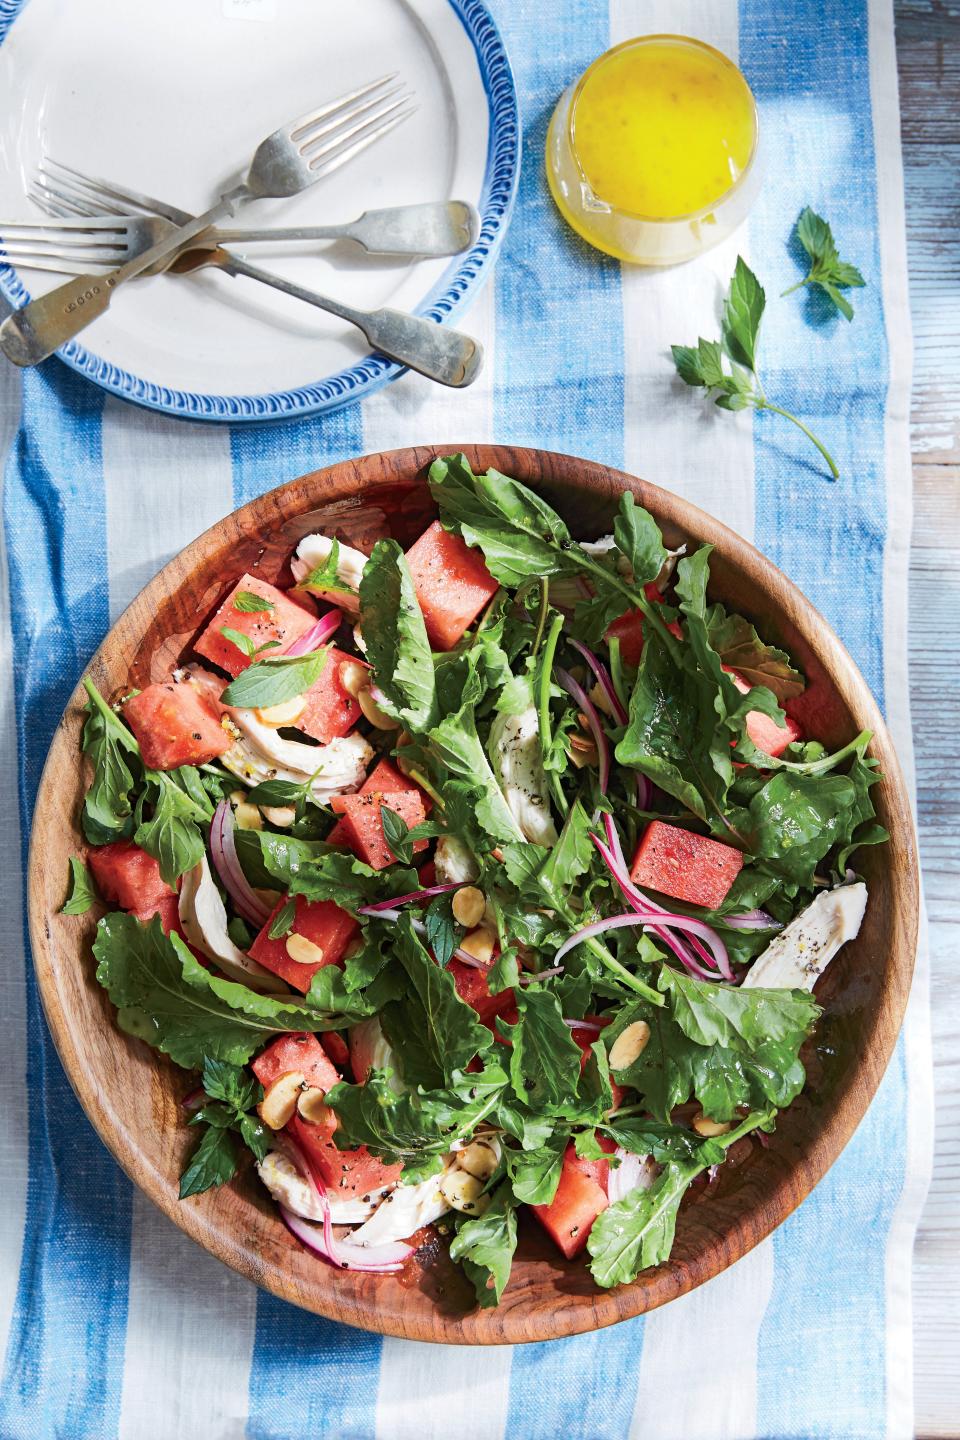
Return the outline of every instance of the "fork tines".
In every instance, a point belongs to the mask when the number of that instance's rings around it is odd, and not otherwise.
[[[408,118],[415,110],[413,93],[400,84],[383,89],[396,79],[395,72],[301,117],[289,128],[288,135],[311,170],[321,174],[327,173],[349,160]]]

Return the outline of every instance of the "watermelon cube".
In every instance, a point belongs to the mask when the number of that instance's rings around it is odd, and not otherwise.
[[[661,821],[653,821],[647,827],[638,847],[630,873],[633,882],[690,904],[715,909],[722,903],[743,864],[743,854],[732,847],[712,839]]]
[[[419,787],[399,771],[389,759],[384,758],[380,760],[365,780],[358,793],[362,796],[376,790],[386,794],[409,792],[420,794]],[[327,843],[348,845],[345,826],[343,820],[338,820],[327,837]]]
[[[185,679],[179,682],[170,681],[152,685],[130,698],[123,707],[123,713],[138,742],[144,765],[153,770],[171,770],[183,765],[203,765],[224,753],[234,743],[222,726],[213,702],[202,688]]]
[[[340,676],[340,667],[345,662],[364,663],[331,645],[320,677],[305,695],[306,707],[295,723],[296,727],[324,744],[348,734],[360,717],[362,712],[357,700],[345,689]]]
[[[405,554],[431,645],[437,650],[448,651],[454,647],[499,587],[490,574],[479,550],[470,548],[460,537],[445,530],[439,521],[435,521]]]
[[[388,1165],[370,1153],[364,1145],[352,1150],[338,1150],[327,1125],[314,1125],[295,1113],[287,1128],[306,1155],[318,1176],[329,1190],[331,1199],[335,1201],[373,1196],[392,1188],[399,1180],[402,1169],[400,1164]]]
[[[349,944],[359,930],[355,918],[331,901],[310,901],[297,894],[295,900],[295,912],[289,932],[278,939],[270,939],[269,931],[279,912],[286,903],[287,896],[280,900],[249,949],[249,956],[269,970],[284,979],[289,985],[305,994],[315,973],[327,965],[340,963]],[[296,936],[315,945],[317,953],[309,960],[296,958],[297,943]]]
[[[645,617],[639,607],[627,612],[612,622],[605,633],[607,643],[615,637],[619,642],[621,659],[627,664],[634,667],[639,666],[643,650]],[[684,639],[680,622],[672,621],[667,623],[667,629],[678,639]],[[646,595],[655,604],[662,598],[654,585],[645,586]]]
[[[116,905],[144,920],[159,912],[165,902],[176,901],[176,891],[161,878],[159,864],[153,857],[129,840],[119,840],[91,850],[86,858],[101,896],[109,904]]]
[[[595,1218],[607,1208],[606,1175],[609,1166],[606,1161],[584,1161],[577,1157],[572,1142],[565,1152],[559,1185],[553,1200],[547,1205],[535,1205],[531,1207],[537,1218],[565,1256],[570,1260],[584,1248]]]
[[[489,1025],[514,1004],[514,994],[512,989],[491,993],[488,981],[488,969],[473,968],[455,957],[450,960],[446,968],[453,977],[459,997],[474,1009],[482,1023]]]
[[[281,1035],[273,1041],[250,1063],[255,1075],[266,1091],[284,1073],[301,1073],[308,1085],[326,1092],[339,1081],[340,1076],[315,1035],[303,1031]]]
[[[221,633],[224,628],[230,628],[247,637],[256,648],[278,641],[264,655],[278,655],[316,624],[316,613],[305,598],[295,600],[266,581],[244,574],[221,604],[194,645],[195,651],[235,678],[251,663],[251,657]],[[253,595],[270,607],[263,610],[237,609],[236,600],[242,593]]]
[[[359,858],[374,869],[381,869],[397,860],[386,841],[380,811],[385,806],[400,816],[410,830],[425,820],[427,813],[420,793],[407,790],[400,793],[384,794],[380,792],[333,797],[330,808],[343,816],[344,840]],[[426,840],[416,840],[413,845],[414,854],[427,848]]]
[[[784,726],[779,726],[771,717],[760,711],[749,711],[746,720],[746,729],[748,737],[759,750],[772,757],[779,757],[790,744],[802,738],[803,733],[799,724],[788,715]],[[753,688],[733,667],[722,667],[730,676],[737,689],[742,693],[747,693]]]
[[[591,1047],[599,1037],[595,1030],[576,1027],[571,1029],[572,1037],[581,1050],[581,1074],[590,1058]],[[617,1109],[623,1101],[624,1089],[611,1078],[612,1108]],[[587,1017],[594,1023],[603,1028],[611,1022],[601,1017]]]

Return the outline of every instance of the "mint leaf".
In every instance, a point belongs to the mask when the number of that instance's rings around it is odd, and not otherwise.
[[[445,967],[458,947],[462,930],[453,919],[452,910],[453,893],[448,893],[435,896],[426,909],[424,916],[427,942],[439,966]]]
[[[795,230],[795,236],[811,261],[807,276],[782,293],[786,295],[803,286],[819,286],[836,308],[849,322],[855,313],[849,299],[840,293],[840,288],[862,288],[866,283],[858,267],[840,259],[829,223],[807,206],[800,214]]]
[[[228,1129],[209,1126],[202,1137],[180,1179],[179,1196],[182,1200],[228,1182],[233,1178],[237,1168],[236,1147]]]
[[[209,818],[209,801],[202,807],[174,779],[175,772],[146,771],[147,787],[137,806],[138,823],[133,841],[158,861],[162,879],[173,886],[179,877],[201,862],[205,853],[205,841],[198,826]],[[148,818],[141,818],[146,802],[153,804],[153,814]]]
[[[517,1238],[516,1214],[509,1185],[503,1184],[494,1192],[490,1205],[482,1216],[458,1221],[458,1229],[450,1247],[451,1259],[463,1264],[465,1272],[474,1285],[478,1302],[484,1309],[498,1304],[510,1275]]]
[[[220,634],[249,658],[253,658],[257,648],[255,642],[246,634],[228,626],[220,628]]]
[[[277,940],[283,938],[290,932],[296,912],[296,904],[292,898],[288,898],[276,915],[268,930],[268,939]]]
[[[391,809],[386,799],[380,808],[380,816],[386,843],[397,861],[410,866],[413,861],[413,844],[407,824],[399,814]]]
[[[100,898],[84,861],[78,855],[69,858],[70,876],[70,888],[68,896],[59,913],[66,915],[77,915],[85,913],[94,904],[99,902]]]
[[[327,659],[329,647],[325,647],[302,656],[270,658],[253,663],[228,685],[221,698],[224,705],[239,708],[267,708],[295,698],[309,690],[319,679]]]
[[[723,347],[732,360],[747,367],[751,372],[756,370],[756,350],[761,320],[765,306],[765,294],[759,281],[739,255],[724,306],[721,329]]]
[[[509,1067],[513,1089],[521,1100],[539,1113],[564,1113],[576,1094],[580,1075],[581,1051],[563,1021],[557,996],[545,990],[517,990],[516,1001],[519,1017],[516,1024],[500,1026],[511,1042]]]
[[[250,591],[239,591],[233,599],[233,608],[242,613],[269,613],[275,608],[272,602]]]
[[[202,1081],[205,1093],[214,1100],[219,1100],[237,1112],[244,1112],[253,1108],[262,1098],[262,1087],[253,1074],[243,1066],[235,1065],[211,1056],[204,1056]]]
[[[334,537],[328,557],[299,582],[295,589],[307,591],[315,591],[321,594],[338,593],[352,596],[355,592],[340,578],[339,569],[340,544]]]
[[[424,733],[437,723],[439,716],[433,660],[422,613],[403,551],[396,540],[379,540],[364,568],[360,584],[360,620],[368,658],[372,665],[377,685],[382,693],[381,707],[414,734]]]

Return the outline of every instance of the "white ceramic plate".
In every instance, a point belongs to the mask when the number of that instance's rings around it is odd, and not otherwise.
[[[411,118],[348,165],[292,200],[255,202],[238,213],[244,224],[304,224],[353,219],[369,208],[458,197],[477,204],[484,223],[473,250],[452,260],[418,261],[366,258],[353,247],[322,245],[296,256],[289,247],[236,247],[266,268],[359,306],[412,309],[461,326],[465,307],[485,278],[508,219],[519,170],[519,129],[514,85],[500,39],[485,5],[473,0],[165,0],[157,7],[114,0],[0,0],[0,218],[36,217],[25,191],[43,154],[198,212],[239,176],[260,139],[285,122],[336,95],[394,70],[416,94],[419,109]],[[68,364],[114,392],[172,414],[231,421],[276,418],[327,410],[368,392],[400,373],[400,367],[370,354],[362,335],[334,318],[258,284],[209,271],[192,276],[139,279],[117,295],[110,310],[59,353]],[[60,277],[0,266],[0,288],[15,306],[61,282]]]

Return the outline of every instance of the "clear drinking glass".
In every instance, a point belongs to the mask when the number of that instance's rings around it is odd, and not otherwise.
[[[653,35],[628,40],[601,55],[561,96],[549,126],[546,153],[547,176],[554,199],[568,223],[590,244],[624,261],[665,267],[688,260],[723,240],[744,220],[760,188],[759,125],[755,101],[740,70],[721,52],[693,38],[671,35]]]

